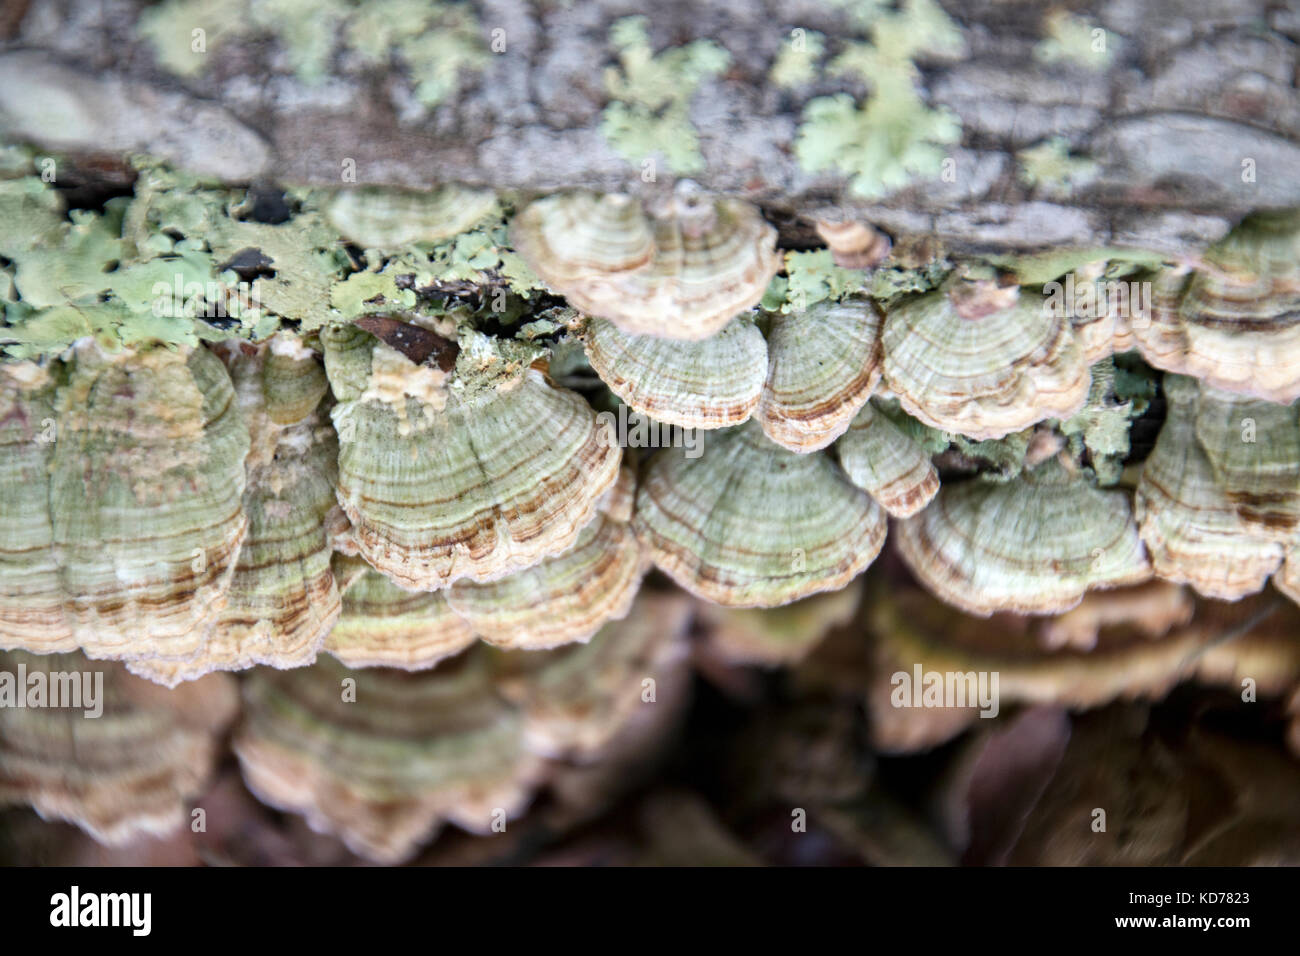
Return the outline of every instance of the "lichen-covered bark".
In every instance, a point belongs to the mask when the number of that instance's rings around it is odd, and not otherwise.
[[[710,187],[763,202],[774,215],[856,211],[898,235],[933,234],[957,251],[1013,251],[1063,245],[1141,245],[1176,254],[1201,247],[1253,208],[1300,206],[1300,100],[1296,87],[1300,14],[1289,4],[1257,0],[1090,0],[1070,4],[1072,13],[1119,39],[1105,68],[1065,60],[1043,64],[1033,53],[1044,39],[1044,8],[1040,3],[988,0],[940,0],[965,35],[965,50],[947,62],[921,60],[921,86],[931,106],[951,109],[962,121],[961,141],[950,148],[949,176],[930,176],[878,201],[855,200],[837,175],[801,170],[792,148],[804,104],[815,95],[868,92],[862,82],[821,72],[805,87],[781,90],[768,77],[774,60],[796,26],[826,34],[828,49],[865,35],[843,6],[809,0],[670,0],[644,8],[627,0],[480,0],[472,5],[486,40],[497,29],[505,48],[462,79],[460,91],[430,110],[415,102],[400,68],[376,70],[339,51],[324,82],[311,84],[294,77],[274,39],[255,37],[221,45],[201,74],[182,80],[163,70],[137,26],[145,4],[131,0],[53,0],[9,7],[0,22],[0,130],[51,149],[152,152],[229,182],[338,183],[346,160],[354,160],[358,182],[417,185],[455,180],[526,192],[572,186],[644,190],[640,168],[613,151],[599,128],[608,97],[602,71],[618,61],[609,41],[610,26],[623,16],[645,11],[656,51],[706,37],[731,53],[727,71],[702,83],[690,107],[708,169],[693,177]],[[1054,136],[1097,165],[1088,183],[1068,191],[1025,185],[1014,154]]]

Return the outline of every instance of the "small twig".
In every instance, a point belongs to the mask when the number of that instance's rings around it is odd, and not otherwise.
[[[1281,606],[1282,600],[1275,597],[1266,605],[1237,626],[1230,628],[1211,640],[1189,652],[1180,665],[1181,670],[1203,655],[1209,650],[1232,641],[1248,633],[1274,613]]]

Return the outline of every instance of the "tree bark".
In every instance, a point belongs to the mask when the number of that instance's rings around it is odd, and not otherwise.
[[[1134,245],[1180,254],[1214,240],[1251,209],[1300,206],[1300,96],[1296,95],[1300,14],[1291,3],[1257,0],[1075,0],[1070,9],[1121,41],[1107,69],[1037,61],[1033,50],[1044,38],[1042,5],[1012,0],[939,0],[964,33],[966,50],[949,62],[921,62],[921,85],[931,106],[949,108],[962,120],[962,138],[950,149],[954,177],[927,177],[877,202],[854,199],[841,176],[804,172],[791,150],[804,104],[813,96],[843,91],[862,97],[867,87],[822,74],[805,88],[784,92],[769,81],[770,66],[796,26],[826,34],[830,56],[844,39],[865,39],[840,7],[810,0],[665,0],[647,10],[655,50],[706,37],[726,48],[733,58],[725,75],[703,82],[690,107],[708,169],[695,178],[707,187],[758,201],[797,238],[817,214],[857,214],[898,235],[932,236],[958,252],[1009,252],[1069,245]],[[569,187],[641,190],[640,169],[612,150],[600,131],[605,67],[618,62],[608,40],[610,25],[639,7],[627,0],[481,0],[473,5],[483,33],[502,28],[507,47],[433,111],[417,107],[401,69],[374,70],[336,53],[328,81],[312,86],[294,78],[271,38],[226,43],[201,75],[182,81],[161,68],[136,26],[145,4],[131,0],[52,0],[27,6],[12,0],[0,22],[0,130],[52,150],[153,153],[223,181],[338,185],[344,160],[355,160],[358,182],[419,186],[454,180],[527,193]],[[1065,196],[1026,185],[1017,172],[1016,152],[1062,135],[1074,153],[1098,164],[1092,181]]]

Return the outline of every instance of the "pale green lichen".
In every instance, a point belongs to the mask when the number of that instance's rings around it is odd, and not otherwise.
[[[198,314],[210,283],[215,284],[219,281],[232,286],[238,279],[229,273],[218,277],[211,255],[195,240],[185,240],[175,244],[168,254],[122,266],[113,274],[107,291],[113,300],[122,304],[132,313],[144,317],[157,312],[159,317],[193,318]],[[163,295],[179,300],[181,311],[176,313],[169,309],[153,309],[154,305]],[[204,289],[203,294],[186,293],[186,289],[194,289],[196,285]],[[179,287],[181,291],[179,297],[171,294]],[[161,288],[169,291],[160,295]]]
[[[492,215],[466,232],[436,243],[419,242],[389,254],[367,249],[365,268],[332,286],[331,304],[341,319],[350,320],[365,314],[413,307],[417,290],[434,290],[452,285],[480,286],[488,298],[485,306],[502,321],[509,321],[526,312],[525,303],[546,288],[509,246],[507,223],[510,210],[498,208]]]
[[[1053,137],[1033,146],[1019,151],[1015,154],[1019,165],[1019,178],[1026,186],[1038,188],[1054,198],[1064,198],[1069,196],[1075,188],[1085,185],[1095,178],[1100,164],[1085,157],[1072,156],[1068,141],[1061,137]]]
[[[475,280],[480,278],[486,270],[494,268],[500,263],[499,251],[491,236],[478,232],[471,232],[462,234],[440,245],[446,264],[444,270],[445,278],[453,280]]]
[[[180,275],[182,284],[216,279],[205,257],[186,247],[169,256],[167,265],[148,274],[149,259],[137,258],[122,232],[130,199],[109,199],[101,213],[73,209],[64,217],[62,196],[51,185],[34,176],[0,182],[0,217],[7,223],[0,240],[0,255],[9,261],[4,291],[5,328],[0,333],[6,356],[29,357],[60,351],[80,337],[93,336],[111,348],[154,339],[172,343],[195,343],[198,339],[192,322],[180,315],[160,314],[154,308],[153,284]]]
[[[523,376],[530,365],[547,354],[547,349],[541,345],[518,339],[503,339],[494,337],[472,329],[463,329],[458,337],[460,348],[456,363],[456,375],[451,387],[464,399],[469,400],[477,396],[508,389]]]
[[[996,439],[977,441],[959,434],[951,435],[953,447],[968,458],[984,463],[989,470],[982,472],[989,479],[1002,481],[1016,478],[1025,468],[1025,459],[1034,430],[1030,428]]]
[[[346,28],[346,44],[367,62],[377,64],[386,60],[392,50],[397,49],[416,32],[427,28],[431,16],[437,6],[425,0],[372,0],[362,6],[349,21]]]
[[[960,29],[934,0],[904,0],[897,11],[879,11],[871,24],[871,42],[852,42],[830,63],[830,72],[836,75],[857,74],[869,83],[881,76],[897,73],[915,82],[920,77],[913,61],[920,56],[950,57],[959,55],[964,48],[964,40]]]
[[[564,327],[561,323],[548,318],[540,318],[520,326],[517,337],[526,342],[532,342],[538,339],[554,335],[562,331]]]
[[[1087,401],[1083,409],[1071,419],[1060,423],[1060,432],[1068,439],[1070,451],[1077,460],[1084,460],[1084,454],[1100,486],[1115,485],[1121,478],[1124,461],[1130,450],[1129,432],[1132,420],[1144,413],[1156,391],[1155,379],[1148,372],[1108,358],[1092,366],[1092,383]]]
[[[904,412],[899,401],[895,399],[876,396],[871,400],[874,407],[893,422],[902,432],[918,444],[927,455],[933,456],[946,450],[952,442],[952,435],[923,423]]]
[[[52,229],[37,236],[30,234],[25,248],[9,258],[15,259],[15,286],[21,299],[35,309],[89,298],[104,290],[112,281],[107,274],[122,257],[120,226],[123,201],[113,199],[102,216],[75,210],[70,212],[68,221],[61,221]]]
[[[1076,458],[1082,458],[1085,451],[1089,454],[1099,485],[1115,484],[1122,470],[1122,460],[1129,450],[1128,432],[1131,403],[1115,403],[1113,393],[1114,367],[1109,358],[1097,364],[1092,371],[1092,383],[1086,404],[1078,414],[1060,424],[1061,433],[1068,439],[1071,452]]]
[[[812,99],[806,106],[794,151],[805,171],[837,170],[849,176],[851,190],[858,195],[872,199],[909,184],[916,177],[937,174],[946,155],[945,147],[960,140],[961,124],[952,112],[928,108],[917,87],[919,74],[912,58],[924,54],[950,55],[962,47],[961,33],[934,0],[906,0],[898,10],[878,14],[871,22],[872,42],[851,44],[829,64],[830,73],[856,75],[867,83],[871,91],[863,104],[844,93]]]
[[[138,160],[133,196],[109,199],[100,211],[67,210],[58,187],[32,175],[34,157],[26,151],[3,150],[13,160],[10,178],[0,178],[0,217],[9,225],[0,232],[0,304],[4,317],[0,348],[8,356],[31,357],[59,353],[79,339],[92,335],[110,349],[150,341],[171,345],[232,338],[264,340],[286,323],[303,334],[372,313],[407,312],[456,317],[455,322],[512,326],[532,318],[532,303],[544,288],[509,245],[507,225],[512,206],[498,203],[467,231],[437,243],[419,242],[390,251],[350,249],[321,211],[333,195],[327,190],[289,189],[283,198],[289,219],[276,225],[250,219],[256,205],[250,193],[211,184],[153,161]],[[523,339],[546,335],[535,325]]]
[[[429,256],[435,281],[467,281],[486,284],[493,284],[499,277],[504,279],[514,293],[526,298],[546,288],[509,246],[508,225],[509,211],[505,210],[467,232],[431,246]]]
[[[0,143],[0,179],[21,178],[33,174],[36,170],[35,153],[30,147],[18,144],[8,144]]]
[[[705,168],[697,132],[689,117],[690,104],[701,82],[721,73],[731,61],[729,52],[709,40],[699,40],[655,54],[649,39],[645,16],[634,16],[615,21],[610,32],[610,42],[618,52],[619,65],[605,70],[605,88],[611,99],[602,116],[601,131],[613,149],[630,162],[641,163],[658,157],[673,174],[696,174]]]
[[[408,310],[414,308],[417,302],[417,295],[411,288],[401,289],[397,283],[397,272],[360,271],[333,285],[330,292],[330,307],[343,319],[350,320],[369,314],[383,313],[395,310]]]
[[[6,224],[0,231],[0,256],[17,261],[38,247],[50,248],[61,244],[64,230],[63,202],[60,196],[51,186],[35,176],[25,176],[0,182],[0,219]]]
[[[238,192],[205,186],[181,174],[155,166],[143,168],[123,233],[143,255],[145,249],[163,250],[171,234],[180,233],[192,242],[202,242],[202,250],[223,281],[237,293],[225,300],[226,313],[252,329],[269,314],[298,321],[304,331],[320,327],[329,317],[326,309],[332,285],[341,279],[349,265],[335,231],[326,224],[314,192],[303,190],[289,195],[295,210],[289,222],[273,225],[237,218],[241,211]],[[241,288],[232,264],[259,263],[258,275]]]
[[[365,4],[349,22],[347,35],[350,46],[370,62],[381,64],[391,55],[410,70],[415,86],[415,98],[426,106],[438,105],[458,90],[463,74],[481,72],[491,55],[483,45],[482,30],[468,6],[413,0],[379,0]]]
[[[101,213],[72,209],[64,219],[60,194],[50,185],[31,177],[0,183],[0,212],[9,224],[0,243],[0,254],[12,261],[12,281],[5,300],[5,328],[0,336],[8,356],[30,357],[60,351],[79,338],[91,335],[110,348],[152,340],[173,344],[195,344],[198,339],[190,296],[181,295],[175,309],[158,310],[156,285],[206,288],[218,278],[209,256],[196,244],[167,240],[165,251],[160,252],[157,244],[137,244],[125,234],[133,199],[109,199]]]
[[[351,260],[339,235],[325,222],[320,205],[329,195],[311,190],[290,190],[284,197],[292,215],[277,226],[242,218],[252,210],[243,192],[213,186],[155,163],[140,162],[134,196],[110,199],[101,211],[70,210],[65,216],[62,195],[53,185],[32,176],[0,180],[0,214],[10,226],[0,236],[0,286],[6,326],[0,339],[6,355],[31,356],[60,352],[81,337],[93,336],[111,348],[152,340],[167,344],[195,344],[199,339],[266,338],[286,320],[303,333],[369,312],[416,307],[415,281],[430,285],[453,278],[500,286],[511,293],[505,311],[512,316],[524,311],[516,304],[536,287],[528,278],[515,290],[500,274],[506,238],[505,221],[500,211],[473,231],[429,247],[415,246],[364,270]],[[412,279],[399,287],[398,275]]]
[[[825,53],[825,36],[818,32],[796,28],[787,41],[783,43],[768,77],[774,86],[785,89],[791,89],[811,83],[817,77],[817,63]]]
[[[809,252],[786,252],[785,257],[786,278],[783,298],[778,310],[784,313],[800,312],[823,300],[838,300],[863,290],[866,276],[862,271],[848,270],[835,265],[830,250],[820,250]]]
[[[526,299],[537,293],[546,291],[545,283],[529,268],[522,256],[512,250],[500,249],[501,260],[498,270],[504,279],[508,282],[512,289]]]
[[[339,27],[353,11],[347,0],[249,0],[249,22],[256,32],[274,34],[283,46],[290,66],[295,74],[306,83],[318,83],[327,78]]]
[[[1115,35],[1085,19],[1060,10],[1053,10],[1047,16],[1045,22],[1046,37],[1034,47],[1034,57],[1040,62],[1049,64],[1064,63],[1095,70],[1104,70],[1108,68],[1117,53],[1119,42]]]
[[[825,0],[828,6],[843,11],[850,23],[856,30],[869,30],[880,17],[888,13],[890,9],[890,0]]]
[[[786,303],[786,297],[789,286],[788,278],[778,274],[771,279],[759,304],[761,309],[768,312],[780,312]]]
[[[390,61],[410,71],[416,100],[431,108],[455,93],[465,75],[481,71],[490,56],[474,14],[467,4],[421,0],[270,0],[167,0],[142,12],[138,27],[151,46],[160,64],[181,76],[195,76],[205,69],[213,52],[236,38],[269,34],[277,40],[293,73],[305,83],[318,84],[329,77],[331,60],[339,49],[347,50],[367,64],[382,65]]]
[[[257,277],[252,283],[255,300],[263,311],[298,320],[305,331],[319,328],[329,317],[320,306],[328,300],[332,286],[338,281],[345,260],[337,246],[338,236],[325,225],[320,213],[302,213],[283,226],[225,220],[222,229],[209,238],[210,253],[219,262],[229,261],[244,250],[254,250],[268,261],[267,268],[274,271],[274,275]]]
[[[945,258],[939,257],[916,267],[893,266],[887,262],[872,272],[866,293],[887,309],[904,296],[925,292],[937,288],[952,270],[952,264]]]
[[[1134,418],[1145,413],[1158,392],[1161,374],[1150,367],[1134,352],[1116,353],[1112,358],[1114,369],[1114,378],[1113,391],[1120,402],[1131,401],[1134,407],[1133,412]]]
[[[109,305],[62,306],[36,311],[27,311],[22,306],[10,307],[6,313],[11,327],[3,331],[6,356],[14,358],[35,358],[60,352],[79,339],[93,337],[111,351],[115,351],[130,338],[135,338],[134,332],[123,336],[120,329],[133,326],[121,306]]]
[[[919,266],[909,267],[887,263],[871,270],[852,270],[837,266],[829,249],[804,252],[786,252],[784,274],[774,275],[759,305],[766,312],[796,313],[824,300],[840,300],[850,296],[864,294],[887,307],[902,296],[936,288],[951,269],[951,263],[941,257],[926,262]]]
[[[210,53],[228,41],[247,32],[249,21],[249,0],[167,0],[163,3],[144,9],[136,26],[151,46],[161,66],[181,76],[195,76],[208,65]]]
[[[1138,268],[1158,268],[1165,259],[1162,253],[1130,247],[1095,247],[1064,247],[1037,254],[1025,255],[1013,254],[991,255],[985,257],[989,263],[1014,273],[1021,285],[1040,285],[1062,277],[1093,263],[1110,261],[1109,270],[1115,275]]]

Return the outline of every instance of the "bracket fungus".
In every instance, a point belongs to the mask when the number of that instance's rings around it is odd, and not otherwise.
[[[414,592],[401,589],[386,576],[374,570],[365,570],[343,591],[341,616],[326,639],[323,649],[351,668],[386,667],[411,671],[431,668],[444,659],[459,653],[476,641],[476,636],[469,624],[449,607],[444,592]]]
[[[47,368],[28,361],[0,364],[0,648],[22,647],[41,653],[76,648],[71,629],[65,618],[64,597],[58,557],[53,549],[53,531],[50,513],[48,468],[57,431],[54,406],[56,384]]]
[[[547,757],[577,757],[591,762],[646,708],[643,683],[648,676],[657,682],[687,656],[686,631],[692,615],[692,602],[679,592],[668,594],[647,592],[638,597],[632,615],[605,625],[589,642],[535,654],[508,653],[496,657],[497,681],[503,693],[521,707],[525,718],[524,730],[530,751]]]
[[[345,590],[343,615],[324,645],[326,650],[351,667],[386,666],[410,670],[426,669],[480,639],[503,648],[535,650],[588,639],[607,621],[626,615],[648,565],[628,524],[635,485],[630,468],[623,468],[618,482],[601,497],[600,513],[581,530],[574,546],[533,566],[490,582],[458,581],[439,592],[404,591],[383,575],[367,567]],[[336,563],[350,561],[341,555]]]
[[[800,312],[773,315],[768,339],[769,369],[756,415],[769,439],[799,453],[823,449],[843,433],[880,380],[880,319],[870,302],[855,300],[840,302],[819,302]]]
[[[57,405],[59,434],[51,465],[50,504],[55,546],[63,555],[63,579],[69,593],[68,609],[80,647],[91,657],[184,657],[197,651],[223,605],[248,523],[241,507],[249,433],[235,406],[233,385],[224,366],[210,351],[154,349],[109,357],[91,344],[79,349]]]
[[[340,190],[330,202],[326,210],[329,221],[344,236],[365,248],[395,249],[417,242],[435,242],[452,237],[467,230],[496,210],[497,206],[495,194],[489,190],[473,189],[456,185],[445,185],[429,191],[360,187]]]
[[[330,553],[322,523],[334,500],[329,474],[333,467],[333,437],[313,437],[308,431],[300,440],[315,443],[304,459],[287,461],[275,471],[285,484],[272,491],[269,478],[259,478],[244,500],[251,527],[242,545],[225,606],[203,646],[191,657],[183,661],[129,660],[128,670],[170,686],[219,670],[241,670],[259,664],[280,667],[296,667],[311,663],[340,613],[340,600],[330,568]]]
[[[768,355],[762,332],[749,320],[737,317],[718,333],[698,342],[684,342],[644,335],[630,335],[606,320],[597,318],[588,320],[581,337],[589,363],[603,382],[631,408],[660,422],[681,427],[710,429],[736,425],[748,419],[760,401],[768,366]]]
[[[259,799],[276,808],[303,815],[314,830],[338,835],[352,851],[380,863],[406,860],[447,821],[475,833],[490,833],[500,810],[517,815],[529,801],[540,761],[525,750],[521,714],[494,690],[485,658],[471,650],[431,672],[413,674],[384,668],[354,671],[325,655],[313,667],[287,671],[256,670],[243,684],[245,717],[233,743],[246,783]]]
[[[314,411],[328,392],[328,380],[314,350],[305,347],[297,337],[280,332],[271,339],[262,372],[262,390],[265,412],[272,423],[279,425],[291,425],[305,419]]]
[[[1196,413],[1195,438],[1209,461],[1216,482],[1235,507],[1244,527],[1285,540],[1293,539],[1300,528],[1300,403],[1283,405],[1239,395],[1202,383]]]
[[[458,581],[445,592],[450,606],[485,641],[504,648],[536,650],[589,639],[606,621],[626,616],[647,567],[636,539],[627,525],[600,514],[581,531],[573,547],[534,566],[491,582]]]
[[[752,205],[736,199],[709,196],[693,183],[680,180],[671,197],[647,215],[631,197],[565,193],[536,200],[516,215],[510,229],[513,244],[536,274],[580,311],[612,322],[627,333],[690,340],[704,339],[720,331],[733,317],[757,304],[782,262],[775,248],[776,232]]]
[[[1066,647],[1089,652],[1097,647],[1100,632],[1106,627],[1117,624],[1126,624],[1153,640],[1190,622],[1196,606],[1191,592],[1183,586],[1154,579],[1143,584],[1105,592],[1089,592],[1074,608],[1045,620],[1039,632],[1039,642],[1044,649],[1054,650]]]
[[[767,338],[746,318],[733,319],[721,332],[699,341],[674,341],[648,335],[630,335],[604,319],[589,319],[581,333],[588,360],[603,382],[631,408],[665,424],[708,429],[735,426],[755,416],[770,439],[798,453],[822,449],[842,433],[880,380],[879,316],[867,301],[827,302],[797,313],[770,315]]]
[[[712,653],[726,663],[772,667],[788,665],[802,660],[833,630],[850,625],[860,603],[863,591],[860,577],[840,590],[821,593],[777,608],[729,608],[701,602],[698,615],[707,635],[707,646]]]
[[[1300,606],[1300,549],[1293,547],[1288,551],[1281,568],[1273,578],[1273,584],[1278,590]],[[1297,722],[1300,726],[1300,717]]]
[[[572,192],[545,197],[528,205],[513,218],[510,229],[513,245],[538,275],[560,292],[589,280],[634,274],[648,267],[655,255],[655,241],[653,225],[638,202],[627,195]]]
[[[120,663],[89,662],[77,654],[34,655],[23,652],[0,653],[0,669],[25,704],[20,707],[10,698],[0,708],[0,804],[29,804],[45,818],[70,821],[106,845],[121,845],[145,834],[161,835],[176,829],[187,819],[186,803],[202,791],[218,757],[218,741],[238,711],[238,695],[231,677],[216,674],[168,692],[127,673]],[[35,701],[29,698],[36,687],[44,687],[46,695]],[[72,703],[55,696],[71,693]]]
[[[248,354],[236,352],[230,361],[239,409],[253,439],[246,463],[247,485],[242,502],[249,526],[239,552],[225,604],[200,650],[184,660],[135,659],[126,666],[134,673],[171,686],[217,670],[240,670],[259,664],[288,668],[311,663],[340,612],[340,599],[332,572],[327,516],[335,506],[334,481],[338,446],[332,429],[319,418],[314,405],[304,410],[303,392],[320,402],[323,373],[309,351],[296,352],[292,362],[276,362],[277,344]],[[272,393],[294,397],[288,404],[275,405],[266,397],[269,383]],[[288,417],[291,406],[300,409],[296,420]],[[285,379],[306,380],[299,385]]]
[[[54,391],[18,387],[5,393],[17,418],[5,428],[7,442],[38,426],[52,430],[46,442],[37,430],[29,438],[42,448],[23,447],[0,474],[11,486],[0,490],[0,498],[22,504],[24,513],[4,518],[21,537],[7,540],[4,546],[23,559],[5,562],[0,645],[49,651],[82,648],[90,657],[183,659],[198,652],[224,606],[248,522],[241,508],[249,434],[236,408],[231,380],[220,360],[204,348],[148,349],[107,354],[93,341],[85,341],[62,368]],[[52,415],[44,421],[30,419],[35,412]]]
[[[1195,377],[1217,387],[1273,402],[1288,403],[1300,398],[1300,215],[1293,211],[1252,215],[1206,252],[1190,275],[1186,264],[1166,270],[1154,286],[1151,323],[1134,323],[1134,334],[1143,357],[1155,367]]]
[[[1277,600],[1271,593],[1265,593],[1235,602],[1201,601],[1192,624],[1224,639],[1214,640],[1196,660],[1196,678],[1199,682],[1232,690],[1241,690],[1243,679],[1249,676],[1259,697],[1283,698],[1300,688],[1300,641],[1295,640],[1300,623],[1300,608]],[[1300,717],[1293,712],[1293,725]]]
[[[1067,418],[1080,411],[1087,399],[1091,379],[1086,356],[1073,336],[1069,316],[1014,288],[983,280],[971,282],[958,279],[946,289],[912,298],[887,313],[882,334],[884,383],[910,414],[932,427],[982,440],[1000,438],[1049,418]]]
[[[871,714],[874,746],[890,753],[930,748],[953,737],[978,720],[983,705],[1004,712],[1012,703],[1056,705],[1082,709],[1101,706],[1119,698],[1161,698],[1175,683],[1195,677],[1201,656],[1221,639],[1223,614],[1213,607],[1203,621],[1188,622],[1180,612],[1162,609],[1163,632],[1152,635],[1145,601],[1130,602],[1128,589],[1115,592],[1139,618],[1117,616],[1100,623],[1090,648],[1071,646],[1045,649],[1041,633],[1061,621],[1059,617],[1035,619],[1017,613],[999,614],[993,622],[963,613],[920,588],[878,589],[865,604],[868,629],[873,639],[871,672],[867,680],[866,703]],[[942,677],[936,688],[927,675],[968,675],[996,675],[997,685],[986,701],[976,698],[976,686],[964,685],[961,702],[944,699]],[[938,701],[921,710],[897,706],[897,698],[909,687],[908,699],[938,689]],[[896,676],[922,674],[922,680],[904,685]]]
[[[1300,469],[1295,458],[1298,442],[1295,408],[1260,404],[1252,413],[1272,428],[1260,441],[1244,441],[1243,428],[1259,423],[1241,410],[1241,402],[1218,390],[1202,389],[1194,379],[1167,374],[1163,384],[1169,412],[1150,456],[1146,459],[1135,495],[1135,513],[1156,574],[1166,580],[1190,585],[1203,595],[1231,600],[1259,590],[1282,564],[1289,542],[1293,542],[1300,498]]]
[[[861,409],[846,432],[834,445],[841,465],[852,482],[872,496],[892,517],[909,518],[926,506],[938,492],[940,485],[938,472],[924,448],[900,429],[891,419],[868,402]]]
[[[1094,365],[1112,355],[1132,350],[1136,347],[1133,329],[1150,321],[1149,283],[1145,281],[1127,281],[1107,278],[1109,260],[1099,260],[1078,267],[1066,277],[1065,283],[1054,282],[1046,284],[1043,290],[1048,307],[1069,315],[1073,334],[1089,365]]]
[[[626,524],[630,522],[634,511],[637,486],[637,477],[635,469],[626,461],[620,467],[618,476],[615,482],[602,496],[598,502],[599,511],[613,521]]]
[[[849,482],[826,454],[798,455],[769,441],[754,421],[713,434],[702,456],[693,459],[676,449],[661,451],[651,462],[639,490],[633,526],[654,563],[691,593],[728,606],[777,606],[822,591],[841,588],[870,564],[882,547],[886,531],[886,516],[872,499]]]
[[[590,406],[576,393],[550,385],[540,371],[526,367],[508,381],[473,393],[456,389],[441,370],[419,365],[357,329],[342,331],[326,340],[326,367],[338,402],[331,412],[339,437],[338,501],[352,525],[344,542],[402,587],[427,590],[442,588],[458,579],[493,580],[567,549],[594,514],[598,497],[616,480],[622,452],[609,425],[599,422]]]
[[[1139,583],[1152,574],[1126,492],[1102,491],[1054,459],[1011,481],[997,482],[979,479],[945,485],[921,513],[897,523],[895,539],[901,556],[919,580],[944,600],[972,614],[985,616],[998,611],[1037,614],[1060,612],[1077,605],[1087,590]]]
[[[836,266],[847,269],[866,269],[874,267],[888,257],[892,246],[889,236],[869,225],[855,220],[832,221],[819,219],[815,224],[816,232],[826,243],[831,252]]]

